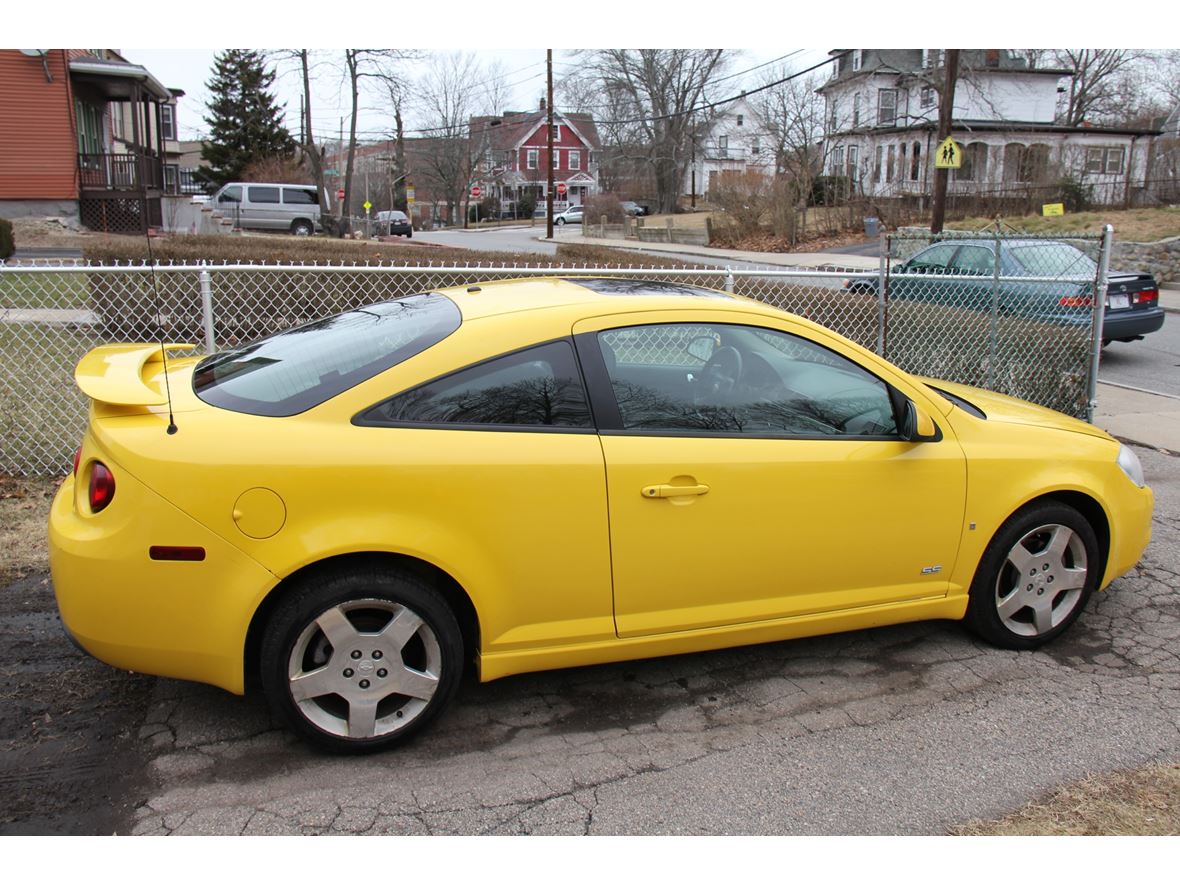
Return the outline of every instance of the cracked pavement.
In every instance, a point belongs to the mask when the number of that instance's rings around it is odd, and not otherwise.
[[[324,755],[277,727],[261,697],[237,698],[210,687],[156,679],[137,739],[152,787],[119,831],[145,834],[931,834],[974,818],[1000,815],[1083,775],[1180,758],[1180,458],[1148,449],[1138,450],[1157,500],[1152,542],[1141,565],[1091,601],[1081,620],[1059,641],[1034,654],[1003,651],[981,644],[953,622],[922,623],[701,654],[513,677],[483,686],[468,680],[452,708],[406,746],[383,754],[353,758]]]
[[[1081,620],[1057,641],[1036,654],[1001,651],[976,641],[954,622],[921,623],[715,652],[513,677],[482,686],[468,679],[451,709],[403,748],[365,757],[335,757],[310,748],[277,725],[261,697],[236,698],[215,688],[117,671],[75,650],[63,636],[45,573],[23,577],[0,594],[0,833],[239,834],[673,834],[937,834],[971,819],[997,817],[1084,775],[1180,758],[1180,458],[1142,447],[1138,451],[1157,498],[1152,542],[1140,566],[1091,600]]]

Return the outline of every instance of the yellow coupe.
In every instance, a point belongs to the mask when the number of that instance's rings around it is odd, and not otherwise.
[[[689,286],[617,280],[549,278],[461,287],[369,305],[212,356],[164,359],[161,345],[111,345],[93,350],[76,368],[76,382],[92,401],[89,428],[50,517],[51,570],[63,623],[82,648],[115,667],[214,684],[237,694],[257,682],[286,721],[304,736],[335,751],[373,750],[404,739],[427,724],[454,695],[468,661],[483,681],[529,671],[690,652],[935,618],[960,619],[987,641],[1016,650],[1037,647],[1070,627],[1090,595],[1133,567],[1148,544],[1153,498],[1133,452],[1092,425],[995,393],[912,376],[829,330],[759,303]]]

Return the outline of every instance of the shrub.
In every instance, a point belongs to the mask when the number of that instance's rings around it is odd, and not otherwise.
[[[849,199],[852,192],[852,180],[845,176],[820,175],[816,177],[812,183],[810,205],[817,206],[831,206],[838,205]]]
[[[590,196],[584,201],[584,217],[592,224],[600,222],[602,217],[606,216],[607,222],[613,224],[621,224],[625,222],[626,215],[619,198],[613,194],[606,193]]]
[[[1069,176],[1063,176],[1057,184],[1060,200],[1064,205],[1065,209],[1070,212],[1078,212],[1090,210],[1093,202],[1093,188],[1079,179]]]
[[[9,220],[0,218],[0,260],[4,260],[12,256],[15,251],[15,243],[12,224]]]

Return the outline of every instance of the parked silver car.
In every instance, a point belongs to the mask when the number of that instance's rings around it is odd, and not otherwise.
[[[558,225],[563,225],[567,223],[572,223],[581,224],[583,220],[583,208],[580,204],[568,208],[554,217],[554,223]]]
[[[288,231],[298,236],[308,236],[320,230],[320,205],[315,186],[276,183],[235,182],[225,184],[212,195],[213,208],[223,215],[233,219],[236,227],[251,229]]]

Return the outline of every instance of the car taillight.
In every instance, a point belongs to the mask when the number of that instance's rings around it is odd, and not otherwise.
[[[101,462],[95,461],[90,469],[89,492],[89,500],[90,508],[93,513],[98,513],[107,507],[113,498],[115,491],[115,480],[109,469]]]
[[[1062,296],[1059,300],[1059,305],[1063,307],[1091,307],[1093,303],[1091,296],[1078,296]]]
[[[1134,303],[1143,303],[1158,302],[1159,298],[1159,293],[1158,289],[1148,289],[1134,294],[1133,299]]]
[[[80,446],[76,451],[74,455],[73,464],[73,474],[75,478],[76,478],[80,462],[82,450]]]

